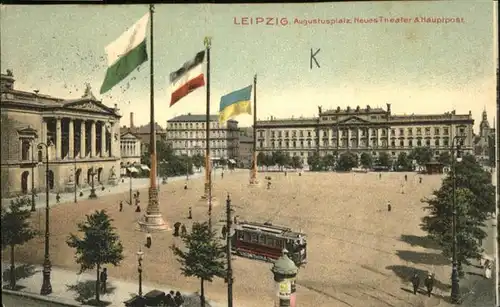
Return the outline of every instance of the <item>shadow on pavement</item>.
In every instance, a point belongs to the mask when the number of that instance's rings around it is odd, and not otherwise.
[[[387,266],[386,269],[392,271],[401,279],[403,283],[407,283],[410,287],[411,277],[416,273],[420,276],[421,284],[422,286],[424,279],[429,272],[425,270],[417,269],[412,267],[400,265],[394,265],[392,266]],[[448,291],[452,287],[448,284],[445,284],[435,278],[434,287],[444,291]]]
[[[28,264],[24,264],[17,266],[14,271],[15,277],[16,282],[22,279],[29,278],[41,270],[36,270],[34,265]],[[10,271],[11,273],[10,267],[6,269],[5,269],[2,274],[2,280],[5,284],[10,282]],[[23,288],[25,287],[20,286],[16,286],[19,287]]]
[[[398,250],[395,254],[405,261],[410,262],[417,264],[422,264],[439,266],[440,265],[446,265],[450,263],[450,261],[440,254],[423,252],[418,252],[403,250]]]
[[[400,240],[412,246],[419,246],[425,248],[431,249],[435,249],[439,250],[440,248],[438,244],[426,236],[405,235],[401,235],[401,236]]]
[[[101,302],[96,302],[95,300],[96,290],[95,292],[96,280],[85,280],[87,281],[82,281],[72,285],[66,285],[68,291],[75,292],[76,296],[75,295],[75,300],[85,305],[96,306],[107,306],[112,303],[102,300],[102,296],[113,293],[117,287],[112,286],[108,281],[107,286],[106,293],[100,293],[101,298]]]

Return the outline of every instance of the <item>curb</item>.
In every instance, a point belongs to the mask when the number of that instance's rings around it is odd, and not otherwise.
[[[39,301],[45,301],[43,302],[53,303],[65,306],[72,307],[81,307],[81,304],[71,303],[58,298],[48,297],[32,293],[19,291],[15,291],[6,289],[2,289],[2,293],[10,294],[11,295],[16,296],[23,297]]]

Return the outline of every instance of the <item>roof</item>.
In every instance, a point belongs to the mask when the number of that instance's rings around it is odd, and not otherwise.
[[[204,114],[195,114],[187,113],[189,114],[181,115],[177,116],[166,121],[169,122],[206,122],[206,115]],[[219,121],[219,116],[217,115],[210,115],[210,121],[213,122]],[[236,122],[237,124],[237,121],[231,119],[227,121],[230,122]]]
[[[352,114],[359,113],[372,114],[376,114],[387,113],[387,111],[380,107],[372,108],[370,106],[366,106],[366,108],[361,108],[358,106],[354,108],[349,107],[345,109],[341,109],[340,107],[337,107],[337,109],[333,109],[325,110],[324,112],[320,112],[320,115],[339,115]]]
[[[139,134],[149,134],[150,132],[150,125],[149,123],[145,125],[143,125],[138,127],[130,128],[130,131],[136,135]],[[161,127],[158,123],[155,123],[155,129],[156,133],[162,134],[166,133],[165,129]]]

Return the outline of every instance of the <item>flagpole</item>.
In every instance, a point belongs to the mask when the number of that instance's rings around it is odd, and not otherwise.
[[[253,105],[253,158],[252,169],[251,173],[250,184],[258,184],[257,175],[258,170],[257,169],[257,148],[256,144],[257,134],[256,128],[257,118],[257,98],[256,93],[257,79],[257,75],[254,76],[253,92],[253,96],[254,100]]]
[[[168,226],[164,221],[159,209],[159,205],[157,185],[156,181],[157,171],[156,144],[156,129],[154,106],[154,52],[153,43],[154,39],[153,32],[153,21],[154,5],[150,4],[149,8],[150,18],[150,146],[149,144],[151,165],[150,170],[150,187],[148,193],[148,203],[145,216],[143,220],[139,222],[140,230],[147,232],[153,232],[169,230]]]
[[[206,149],[205,172],[205,177],[204,194],[201,198],[208,201],[208,220],[209,228],[212,229],[212,187],[211,168],[212,168],[210,156],[210,91],[210,59],[211,37],[205,37],[204,42],[206,49],[207,64],[206,83]]]

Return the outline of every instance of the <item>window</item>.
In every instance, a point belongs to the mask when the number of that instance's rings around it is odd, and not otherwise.
[[[404,147],[404,141],[402,140],[400,140],[399,145],[400,147]]]
[[[238,240],[240,241],[244,241],[244,233],[242,232],[238,232]]]
[[[285,133],[285,137],[288,138],[289,137],[289,133],[287,130]]]
[[[417,128],[417,135],[421,135],[422,133],[421,128]]]
[[[395,134],[395,129],[391,129],[391,136],[395,136],[396,132]]]
[[[323,131],[323,137],[327,137],[328,136],[327,131]]]
[[[465,128],[460,128],[459,131],[460,136],[461,135],[465,135]]]
[[[29,156],[30,150],[30,142],[27,140],[23,140],[21,141],[22,143],[21,160],[24,161],[30,160],[30,154]]]
[[[276,242],[275,246],[281,249],[282,249],[284,245],[282,240],[274,240],[276,241],[275,244]]]
[[[266,241],[266,245],[274,247],[274,242],[275,240],[273,238],[269,237],[267,237]]]
[[[393,157],[394,156],[396,155],[396,152],[393,152],[391,153]]]
[[[430,141],[428,138],[426,141],[426,146],[430,146]]]
[[[418,140],[417,141],[417,146],[420,146],[418,147],[422,146],[422,143],[420,139]]]
[[[399,130],[399,135],[402,136],[404,135],[404,130],[405,129],[401,128]]]
[[[395,141],[391,141],[391,147],[395,147]]]
[[[449,146],[449,139],[447,138],[446,137],[443,141],[443,146]]]
[[[308,131],[307,134],[308,137],[311,137],[311,131]]]
[[[259,235],[259,244],[265,244],[266,240],[265,236],[263,235]]]
[[[440,133],[440,129],[439,128],[435,128],[434,131],[434,135],[439,135]]]
[[[303,137],[304,135],[302,129],[300,132],[300,137]]]
[[[412,136],[413,134],[413,128],[408,128],[407,130],[408,136]]]
[[[431,128],[427,127],[425,129],[425,135],[428,136],[430,135],[430,129]]]
[[[439,139],[436,139],[434,142],[436,147],[439,147]]]
[[[445,127],[444,129],[443,127],[443,134],[445,135],[449,135],[449,129]]]
[[[410,148],[413,147],[413,142],[414,141],[410,140],[408,141],[408,145]]]

